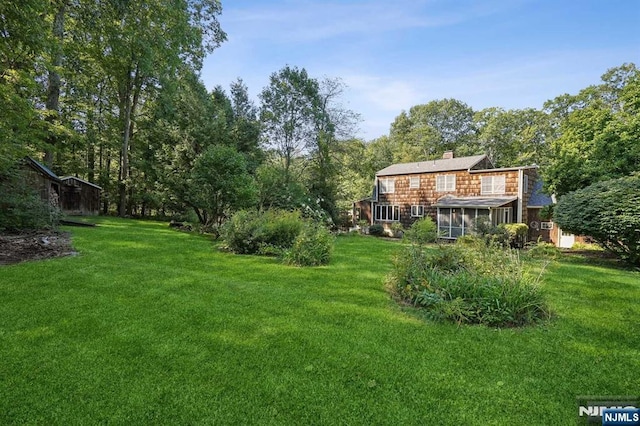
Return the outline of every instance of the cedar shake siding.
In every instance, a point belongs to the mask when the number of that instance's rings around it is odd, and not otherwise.
[[[528,204],[533,192],[537,178],[537,166],[530,166],[495,169],[485,155],[454,158],[452,153],[446,153],[444,159],[413,163],[396,164],[379,171],[376,175],[375,187],[372,199],[365,202],[372,204],[367,209],[367,215],[362,214],[363,203],[359,204],[361,208],[359,218],[370,217],[372,223],[379,223],[389,230],[392,223],[399,222],[406,228],[421,217],[430,216],[444,230],[446,238],[454,238],[467,233],[471,222],[478,216],[491,216],[494,223],[529,222]]]

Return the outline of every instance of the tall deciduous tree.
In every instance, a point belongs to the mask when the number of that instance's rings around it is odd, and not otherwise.
[[[584,89],[576,96],[565,95],[548,102],[545,106],[555,125],[555,136],[551,143],[551,154],[549,166],[543,170],[548,190],[560,195],[585,187],[599,181],[626,176],[640,170],[640,121],[639,117],[640,79],[640,71],[632,64],[627,64],[604,73],[602,84]]]
[[[171,75],[185,62],[197,69],[206,53],[211,51],[226,38],[218,23],[217,16],[222,9],[218,0],[177,0],[114,0],[97,4],[94,12],[96,25],[91,48],[95,60],[99,62],[105,75],[112,84],[112,90],[117,94],[121,142],[119,184],[119,215],[126,214],[130,167],[129,163],[130,143],[137,110],[142,98],[151,96],[158,83],[164,76]]]
[[[308,75],[307,70],[294,67],[287,66],[270,76],[270,83],[260,94],[262,104],[260,114],[262,126],[262,135],[264,143],[268,146],[273,148],[282,161],[285,183],[291,179],[291,167],[293,159],[315,143],[317,134],[317,111],[319,100],[319,83]]]
[[[403,145],[404,154],[400,160],[406,162],[417,161],[441,157],[445,151],[453,150],[460,155],[474,154],[478,152],[473,118],[474,110],[464,103],[454,99],[443,99],[411,107],[408,113],[402,112],[391,125],[390,137]]]

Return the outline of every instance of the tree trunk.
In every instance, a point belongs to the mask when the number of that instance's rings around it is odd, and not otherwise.
[[[48,111],[49,109],[51,115],[46,118],[49,123],[53,123],[57,121],[59,117],[59,101],[61,85],[61,78],[58,70],[62,63],[63,54],[62,47],[64,35],[64,23],[66,6],[66,2],[62,2],[54,18],[52,33],[55,39],[56,39],[52,49],[52,64],[48,71],[47,98],[45,106]],[[47,138],[47,145],[45,149],[44,162],[47,167],[52,168],[54,159],[53,154],[57,140],[57,136],[50,132]]]

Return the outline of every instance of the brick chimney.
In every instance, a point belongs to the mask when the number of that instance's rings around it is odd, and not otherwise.
[[[454,152],[450,150],[449,151],[445,151],[442,158],[445,159],[453,159],[454,157]]]

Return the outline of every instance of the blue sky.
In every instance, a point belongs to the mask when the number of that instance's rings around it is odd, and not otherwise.
[[[544,101],[565,93],[573,94],[592,84],[597,84],[605,70],[631,61],[640,67],[640,0],[378,0],[313,1],[309,0],[222,0],[223,12],[219,19],[229,38],[205,60],[201,76],[209,90],[219,84],[226,90],[237,77],[242,78],[258,106],[258,93],[268,84],[269,75],[287,65],[304,68],[315,78],[340,78],[348,87],[342,99],[343,106],[361,114],[358,136],[368,141],[388,133],[390,124],[402,110],[437,99],[454,98],[464,102],[476,110],[494,106],[508,109],[541,108]]]

